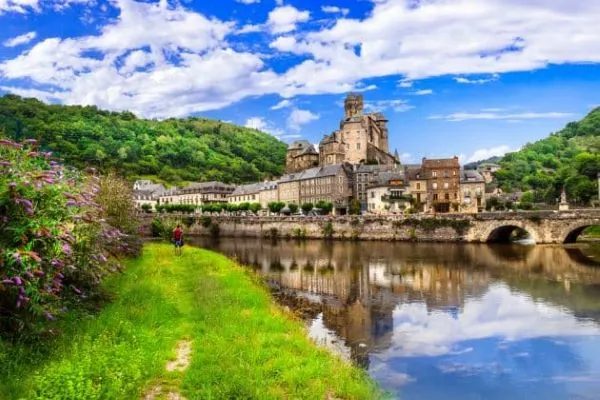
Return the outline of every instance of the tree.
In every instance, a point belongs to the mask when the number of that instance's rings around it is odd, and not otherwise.
[[[289,202],[288,207],[293,215],[294,214],[298,211],[298,205],[294,203],[290,203]]]
[[[322,201],[317,202],[315,206],[315,207],[320,209],[324,212],[323,213],[327,215],[328,214],[333,210],[333,204],[330,202],[325,201],[321,200]]]
[[[249,210],[255,214],[262,209],[262,207],[260,203],[251,203],[249,206]]]
[[[304,214],[308,214],[314,207],[314,206],[311,202],[302,204],[302,207],[301,207]]]
[[[278,213],[285,207],[285,203],[281,202],[271,202],[269,203],[268,204],[268,208],[270,212],[274,213]]]

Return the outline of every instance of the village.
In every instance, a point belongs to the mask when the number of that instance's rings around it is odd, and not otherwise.
[[[282,212],[286,213],[310,210],[318,204],[329,204],[333,215],[357,214],[398,215],[418,213],[478,213],[486,209],[486,183],[490,183],[499,166],[494,164],[482,164],[478,170],[466,170],[461,167],[458,157],[443,159],[433,159],[423,158],[420,164],[401,164],[397,149],[393,155],[389,153],[387,119],[381,112],[365,113],[363,95],[350,93],[343,104],[345,113],[338,129],[328,136],[324,136],[317,147],[305,140],[294,141],[287,149],[285,174],[278,179],[236,186],[220,182],[196,182],[181,188],[166,189],[163,185],[146,180],[137,180],[134,185],[134,198],[137,206],[151,211],[158,206],[181,204],[196,206],[200,209],[207,204],[222,203],[237,205],[248,203],[260,204],[260,209],[267,210],[272,203],[283,203]]]

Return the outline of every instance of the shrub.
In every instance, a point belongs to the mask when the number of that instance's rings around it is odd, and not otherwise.
[[[298,213],[297,212],[299,208],[298,205],[294,203],[290,203],[289,205],[288,203],[288,208],[289,208],[292,214]]]
[[[326,215],[330,213],[333,209],[333,204],[330,202],[325,201],[321,200],[322,201],[317,202],[315,206],[317,208],[321,209],[324,214]]]
[[[117,257],[124,251],[123,234],[104,220],[118,221],[113,211],[106,212],[98,202],[98,195],[101,184],[97,177],[84,175],[74,170],[67,170],[49,159],[50,155],[36,151],[34,141],[27,141],[22,145],[2,138],[0,142],[0,332],[16,332],[35,327],[45,318],[52,319],[66,307],[81,302],[97,293],[99,283],[105,275],[118,269]]]
[[[332,239],[335,232],[331,221],[329,221],[323,226],[322,230],[323,236],[327,239]]]
[[[143,204],[141,207],[142,210],[147,213],[151,213],[152,211],[152,207],[151,205],[146,203],[147,204]]]
[[[286,205],[282,202],[271,202],[269,203],[268,204],[268,208],[270,212],[275,213],[279,213],[285,206]]]
[[[302,204],[301,208],[304,214],[308,214],[314,207],[313,203],[309,203],[311,202]]]

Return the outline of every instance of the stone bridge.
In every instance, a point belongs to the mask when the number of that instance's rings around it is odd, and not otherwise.
[[[527,232],[532,240],[539,244],[566,244],[576,242],[577,238],[586,228],[596,225],[600,226],[600,210],[577,210],[557,212],[558,211],[499,213],[484,213],[469,217],[462,217],[471,219],[471,226],[464,239],[471,242],[508,242],[512,233],[516,230],[522,230]],[[457,214],[454,218],[461,218]]]
[[[324,238],[362,240],[379,240],[461,242],[509,242],[514,231],[521,230],[527,232],[530,238],[538,244],[561,244],[574,243],[579,235],[588,227],[600,224],[600,208],[586,210],[514,212],[495,212],[475,214],[414,215],[407,218],[392,216],[325,216],[315,217],[293,216],[239,216],[211,215],[209,226],[206,222],[207,216],[162,214],[162,218],[176,220],[184,223],[190,228],[186,231],[192,235],[211,235],[210,225],[219,225],[220,237],[300,237],[318,239]],[[145,224],[148,228],[153,216],[147,215]]]

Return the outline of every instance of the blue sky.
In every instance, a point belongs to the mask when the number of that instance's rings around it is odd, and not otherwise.
[[[133,0],[0,0],[0,93],[10,92],[66,104],[94,104],[104,109],[131,110],[141,116],[158,118],[200,115],[263,129],[286,141],[302,138],[315,142],[337,128],[342,114],[341,101],[348,91],[362,91],[369,109],[383,111],[389,120],[391,149],[397,148],[405,162],[416,162],[422,157],[461,156],[463,161],[472,161],[516,149],[586,115],[600,100],[600,36],[595,28],[600,17],[600,3],[596,0],[445,0],[245,0],[140,2]]]

